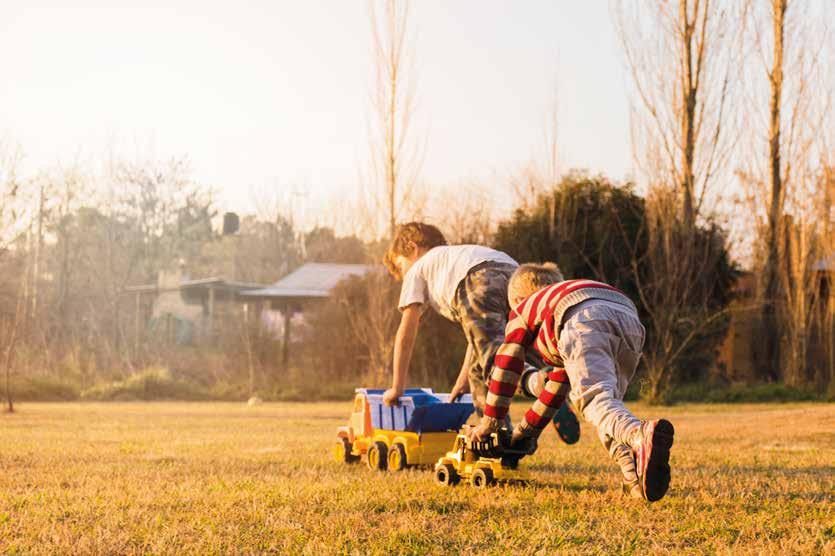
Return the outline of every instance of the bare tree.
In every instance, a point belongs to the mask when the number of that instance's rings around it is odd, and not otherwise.
[[[678,365],[694,341],[714,327],[722,325],[722,320],[728,316],[728,309],[715,302],[713,292],[722,287],[717,284],[717,278],[728,264],[726,238],[719,228],[712,225],[702,228],[687,228],[670,216],[676,214],[677,196],[670,189],[655,189],[648,198],[645,225],[648,244],[644,256],[638,255],[637,244],[632,255],[632,273],[636,282],[639,304],[648,316],[653,333],[648,336],[645,350],[646,388],[643,394],[650,402],[664,402],[675,382]]]
[[[493,197],[484,185],[475,181],[461,181],[442,188],[436,188],[433,195],[433,205],[429,214],[433,220],[439,223],[448,241],[453,244],[488,244],[495,227],[496,218],[494,212]]]
[[[736,146],[731,120],[735,89],[737,46],[741,40],[740,5],[709,0],[676,0],[667,2],[611,2],[611,6],[632,86],[632,143],[634,162],[648,186],[645,229],[648,246],[644,260],[633,256],[633,271],[638,288],[639,301],[652,323],[653,334],[647,339],[646,363],[649,386],[646,396],[653,401],[664,401],[675,379],[678,363],[692,342],[726,314],[720,303],[712,306],[709,300],[722,266],[727,264],[726,238],[712,222],[718,202],[724,192],[718,186]]]
[[[0,141],[0,256],[27,231],[29,221],[26,215],[27,204],[24,190],[27,184],[19,175],[19,167],[23,157],[21,149],[16,145]]]
[[[821,215],[819,208],[827,203],[829,183],[820,177],[827,154],[825,126],[830,113],[834,90],[832,80],[825,72],[833,55],[832,35],[825,23],[828,9],[818,13],[810,3],[791,0],[773,0],[769,3],[749,1],[746,10],[748,19],[746,47],[752,61],[744,67],[744,82],[748,84],[746,105],[754,107],[750,115],[751,144],[758,150],[746,154],[739,174],[746,191],[748,214],[760,235],[758,244],[762,300],[762,329],[758,339],[759,365],[770,380],[785,379],[796,384],[803,380],[815,293],[813,263],[825,254],[827,215]],[[767,147],[767,157],[760,155],[764,142]]]
[[[5,394],[8,413],[14,412],[14,403],[11,384],[11,375],[19,342],[28,332],[28,324],[26,316],[26,305],[28,301],[24,296],[25,283],[27,276],[24,272],[21,277],[23,283],[17,292],[15,308],[13,315],[0,319],[0,336],[4,342],[3,361]]]
[[[531,160],[518,168],[509,178],[509,183],[516,199],[516,207],[526,211],[537,205],[540,195],[547,194],[556,188],[560,180],[561,174],[559,154],[559,138],[558,134],[559,114],[559,99],[557,82],[554,78],[554,83],[546,110],[544,112],[544,120],[541,149],[532,154]],[[549,206],[549,235],[553,240],[556,224],[556,207],[552,202]]]
[[[414,130],[414,118],[416,110],[416,79],[414,33],[410,23],[411,12],[409,0],[382,0],[382,10],[377,8],[378,2],[373,0],[368,4],[371,29],[374,76],[371,92],[370,144],[371,164],[370,175],[364,179],[372,187],[369,212],[375,215],[385,215],[385,222],[390,238],[394,235],[396,224],[401,218],[416,210],[414,205],[426,201],[416,190],[423,159],[424,149]]]
[[[18,174],[18,168],[22,158],[21,150],[16,145],[0,144],[0,261],[4,262],[2,286],[0,293],[0,300],[13,300],[13,307],[0,307],[0,341],[2,341],[2,359],[5,395],[8,412],[14,412],[14,406],[11,383],[11,374],[26,307],[24,292],[27,285],[28,262],[26,249],[9,250],[11,246],[19,243],[20,239],[27,236],[30,227],[24,190],[25,184]],[[26,259],[22,261],[11,261],[11,259]]]
[[[651,184],[676,188],[679,200],[677,211],[686,227],[693,226],[711,192],[712,185],[722,173],[733,151],[734,137],[728,118],[732,98],[740,24],[733,4],[704,0],[677,0],[672,2],[611,2],[611,8],[633,87],[633,114],[632,139],[635,163]]]

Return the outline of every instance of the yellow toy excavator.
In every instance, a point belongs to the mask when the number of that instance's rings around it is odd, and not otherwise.
[[[499,482],[527,482],[529,478],[527,469],[519,460],[530,453],[527,449],[518,449],[510,448],[510,432],[504,428],[497,433],[493,433],[488,440],[471,442],[466,435],[468,427],[464,426],[456,438],[452,451],[448,452],[438,460],[435,466],[435,478],[437,483],[444,486],[452,486],[465,479],[478,488],[484,488]]]

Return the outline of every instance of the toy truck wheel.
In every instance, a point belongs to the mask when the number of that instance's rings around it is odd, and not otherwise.
[[[335,447],[335,458],[338,463],[354,463],[361,459],[357,456],[352,454],[352,445],[347,438],[342,437],[337,440]]]
[[[388,450],[386,444],[381,441],[376,441],[369,449],[367,455],[367,462],[369,467],[374,470],[384,471],[387,467],[387,454]]]
[[[402,444],[398,443],[392,446],[388,453],[388,469],[391,471],[402,471],[407,465],[407,456],[405,448]]]
[[[454,468],[451,464],[441,464],[436,466],[435,471],[435,478],[437,483],[444,486],[453,486],[459,482],[460,477]]]
[[[478,468],[473,472],[471,480],[473,486],[479,488],[485,488],[493,484],[494,480],[492,471],[490,469]]]

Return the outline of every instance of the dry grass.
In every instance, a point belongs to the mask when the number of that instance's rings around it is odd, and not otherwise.
[[[530,463],[538,482],[534,485],[477,491],[463,484],[449,491],[436,486],[427,471],[409,471],[398,475],[373,473],[363,466],[343,466],[330,460],[334,429],[348,417],[350,402],[307,404],[267,404],[249,409],[241,404],[204,403],[100,404],[25,404],[16,415],[0,415],[0,552],[5,553],[427,553],[457,553],[638,552],[831,553],[835,550],[835,467],[835,406],[816,404],[740,406],[684,406],[666,409],[637,407],[638,415],[667,415],[677,427],[673,487],[666,499],[653,505],[621,498],[612,466],[587,425],[578,446],[561,445],[550,432]]]

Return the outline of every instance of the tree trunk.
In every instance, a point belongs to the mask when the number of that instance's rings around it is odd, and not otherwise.
[[[766,240],[767,251],[764,272],[763,338],[762,343],[766,376],[771,380],[778,380],[780,376],[779,368],[781,360],[780,337],[778,325],[778,308],[781,296],[779,277],[781,250],[778,245],[782,238],[781,229],[783,189],[781,167],[781,106],[783,75],[783,57],[784,17],[788,0],[773,0],[772,5],[773,18],[774,56],[772,70],[769,75],[771,89],[769,142],[770,188],[771,193]]]
[[[18,332],[20,309],[21,302],[19,301],[14,322],[9,323],[9,334],[10,334],[3,361],[5,373],[5,394],[7,405],[7,411],[10,413],[14,412],[14,405],[11,387],[11,367],[18,336]]]
[[[39,190],[39,203],[38,210],[37,231],[34,246],[34,257],[32,277],[31,296],[31,315],[36,318],[38,307],[39,286],[41,255],[43,247],[44,223],[44,208],[45,196],[44,187],[42,184]]]
[[[397,104],[398,82],[398,54],[395,47],[394,36],[392,36],[392,43],[389,60],[390,83],[389,114],[388,112],[389,125],[386,149],[387,149],[387,174],[389,202],[389,227],[390,239],[394,238],[396,230],[396,200],[398,180],[397,155],[396,149],[397,117],[398,108]],[[396,28],[394,24],[390,23],[393,35]],[[393,11],[388,17],[393,17]]]
[[[695,129],[695,111],[697,103],[697,90],[694,82],[693,51],[693,40],[695,28],[695,21],[691,21],[688,14],[688,0],[680,0],[679,11],[682,36],[680,69],[681,101],[680,111],[681,115],[681,137],[683,142],[681,156],[681,197],[683,221],[688,228],[693,226],[695,218],[694,211],[694,175]]]
[[[11,391],[10,370],[10,362],[8,354],[6,358],[5,371],[5,394],[7,402],[7,411],[10,413],[14,412],[14,406],[13,399]]]

